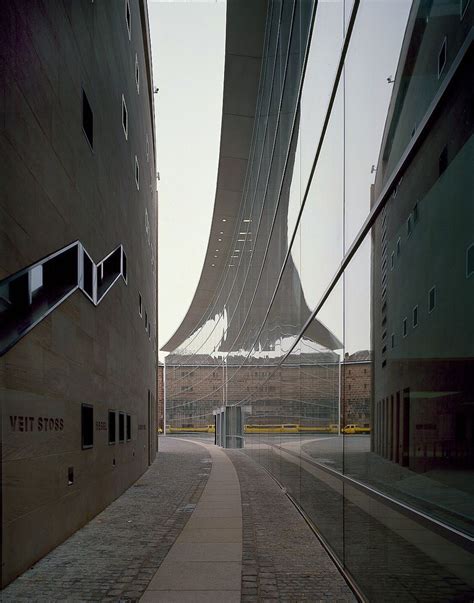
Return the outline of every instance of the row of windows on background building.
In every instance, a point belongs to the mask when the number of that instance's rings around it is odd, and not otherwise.
[[[130,441],[132,437],[131,415],[121,411],[109,410],[107,426],[99,421],[96,427],[100,430],[108,430],[108,444],[114,444],[120,442]],[[94,410],[93,405],[87,404],[82,404],[81,409],[81,437],[82,449],[88,449],[93,447],[94,443],[94,433],[96,426],[94,420]]]

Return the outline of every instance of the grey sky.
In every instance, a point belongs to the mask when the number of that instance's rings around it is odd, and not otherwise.
[[[160,174],[159,191],[159,332],[160,345],[165,343],[179,325],[190,304],[200,276],[209,234],[215,194],[221,120],[225,33],[225,2],[165,2],[149,0],[148,7],[152,41],[154,85],[160,88],[155,98],[157,153],[157,168]]]

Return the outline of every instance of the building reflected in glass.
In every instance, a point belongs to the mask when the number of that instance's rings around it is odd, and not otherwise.
[[[166,359],[166,420],[169,433],[204,432],[213,437],[213,411],[224,404],[243,406],[245,451],[272,474],[301,508],[346,574],[368,600],[471,600],[474,592],[473,540],[474,536],[474,320],[471,312],[474,298],[473,89],[474,4],[468,0],[341,2],[272,2],[249,40],[235,38],[240,26],[231,2],[228,7],[223,129],[216,201],[208,251],[195,299],[181,326],[164,349],[172,352]],[[240,176],[226,154],[227,115],[232,112],[253,131],[239,146]],[[237,85],[234,79],[236,44],[241,44],[240,56],[252,58],[258,84],[240,83],[240,94],[247,94],[248,106],[233,95]]]

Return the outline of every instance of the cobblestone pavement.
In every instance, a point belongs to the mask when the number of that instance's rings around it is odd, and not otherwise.
[[[137,482],[93,520],[41,560],[5,589],[1,595],[2,602],[63,601],[115,601],[138,600],[186,523],[206,484],[211,462],[208,452],[201,446],[160,437],[160,450],[156,461]]]
[[[272,601],[289,602],[312,601],[356,601],[353,594],[318,540],[285,494],[263,469],[245,454],[238,451],[227,451],[238,473],[241,488],[243,525],[242,603],[248,603]]]

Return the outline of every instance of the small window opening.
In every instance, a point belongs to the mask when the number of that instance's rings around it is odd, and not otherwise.
[[[443,71],[446,64],[447,56],[447,38],[445,37],[438,55],[438,79],[439,79]]]
[[[412,222],[413,220],[412,215],[411,213],[408,217],[407,224],[407,237],[410,237],[412,232]]]
[[[440,176],[444,173],[447,168],[448,164],[448,150],[447,146],[445,146],[442,151],[439,157],[439,176]]]
[[[128,140],[128,112],[124,96],[122,93],[122,124],[126,140]]]
[[[472,244],[467,248],[466,255],[466,277],[469,278],[474,274],[474,244]]]
[[[116,442],[116,412],[114,411],[109,411],[108,414],[108,440],[109,444],[115,444]]]
[[[135,178],[137,189],[138,191],[139,189],[139,163],[136,155],[135,157]]]
[[[130,441],[131,439],[131,417],[128,413],[126,416],[126,437],[127,441]]]
[[[393,349],[395,346],[395,335],[393,332],[391,335],[391,348]]]
[[[142,313],[143,310],[142,305],[142,297],[140,293],[139,294],[139,314],[141,318],[143,314]]]
[[[84,90],[82,90],[82,122],[83,130],[88,141],[90,145],[91,149],[93,149],[93,113],[91,107]]]
[[[395,252],[392,252],[391,257],[391,268],[393,271],[394,267],[394,262]]]
[[[407,335],[407,318],[404,318],[403,323],[403,336],[406,337]]]
[[[413,209],[413,220],[415,224],[418,222],[419,217],[419,213],[418,202],[416,202]]]
[[[436,287],[432,287],[429,292],[428,309],[430,314],[435,308],[436,302]]]
[[[418,306],[415,306],[413,309],[413,317],[412,325],[413,323],[413,328],[416,328],[418,324]]]
[[[396,247],[396,251],[397,257],[399,257],[401,252],[401,241],[400,237],[397,241]]]
[[[140,83],[140,75],[138,57],[136,53],[135,60],[135,77],[137,89],[137,93],[139,93]]]
[[[93,437],[94,433],[93,428],[93,406],[85,404],[82,404],[81,409],[81,415],[82,449],[93,448]]]
[[[121,411],[119,414],[119,442],[124,442],[125,438],[125,414]]]
[[[68,467],[68,486],[73,485],[74,483],[74,467]]]
[[[129,0],[125,0],[125,15],[127,28],[129,40],[131,39],[131,13]]]

